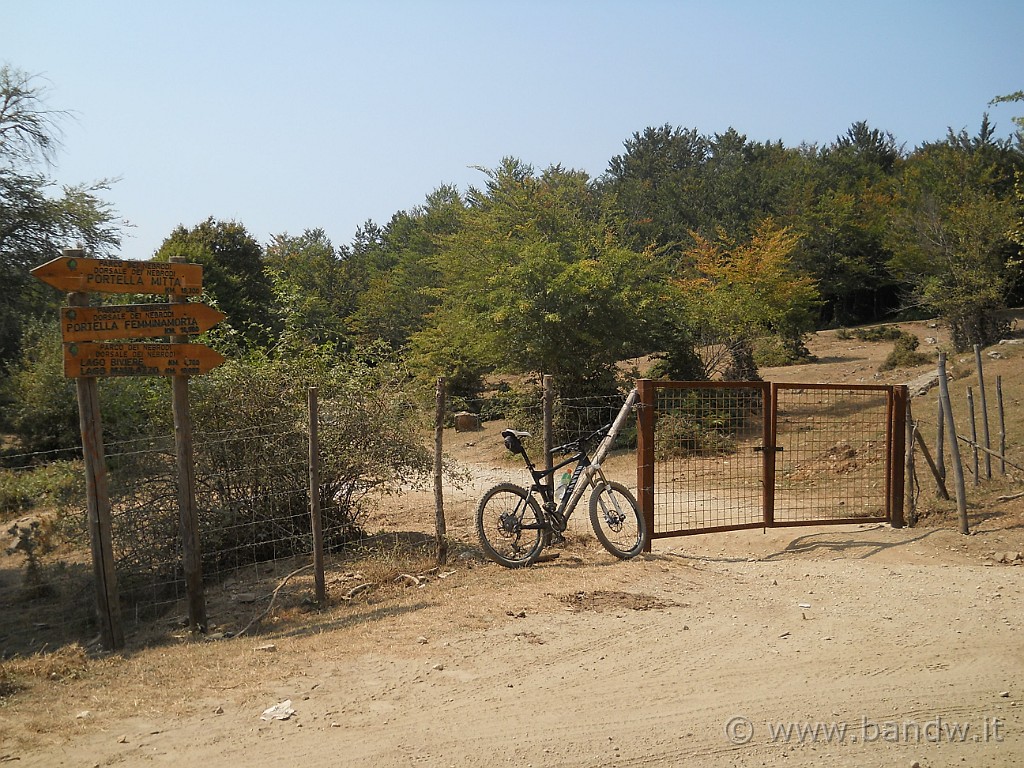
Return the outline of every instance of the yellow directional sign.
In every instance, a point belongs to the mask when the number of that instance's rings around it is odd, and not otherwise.
[[[114,343],[64,343],[64,364],[65,376],[72,378],[118,376],[185,376],[205,374],[226,360],[221,354],[204,345],[192,344],[138,343],[134,342]]]
[[[71,292],[79,291],[109,293],[128,293],[189,296],[199,295],[202,291],[202,265],[145,261],[109,260],[70,256],[61,256],[32,269],[31,273],[38,279],[62,291]]]
[[[175,335],[192,335],[204,332],[226,318],[223,313],[204,304],[184,303],[176,304],[114,305],[99,307],[62,307],[61,312],[61,327],[64,341],[95,341],[116,339],[164,337]]]

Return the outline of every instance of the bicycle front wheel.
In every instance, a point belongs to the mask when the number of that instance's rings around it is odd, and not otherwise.
[[[639,511],[637,503],[632,493],[623,485],[615,481],[599,482],[591,496],[589,505],[591,523],[598,538],[603,546],[616,557],[627,559],[634,557],[642,551],[647,536],[646,523]]]
[[[511,483],[502,483],[488,490],[479,503],[476,515],[476,525],[479,541],[486,555],[504,567],[515,568],[531,565],[537,558],[543,546],[542,534],[544,529],[538,504],[526,489]]]

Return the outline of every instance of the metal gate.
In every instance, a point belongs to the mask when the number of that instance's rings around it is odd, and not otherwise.
[[[761,382],[671,382],[644,380],[639,383],[638,438],[638,500],[652,539],[738,529],[883,521],[902,527],[904,440],[907,388],[903,386],[810,384],[785,384]]]

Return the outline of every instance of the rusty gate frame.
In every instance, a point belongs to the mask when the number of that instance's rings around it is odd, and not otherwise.
[[[743,382],[684,382],[643,379],[637,382],[638,397],[637,416],[637,500],[648,531],[645,551],[650,551],[652,539],[757,528],[855,524],[869,522],[887,522],[894,528],[902,528],[905,484],[905,441],[906,417],[909,398],[908,387],[903,385]],[[763,408],[762,445],[756,448],[762,456],[762,521],[671,531],[655,532],[655,430],[657,418],[657,390],[662,389],[743,389],[759,391],[768,407]],[[777,445],[778,429],[778,393],[785,389],[882,392],[886,398],[885,476],[885,515],[786,521],[776,521],[775,516],[775,493],[777,482],[776,454],[781,448]]]

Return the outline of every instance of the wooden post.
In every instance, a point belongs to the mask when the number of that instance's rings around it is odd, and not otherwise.
[[[95,588],[96,612],[101,644],[105,650],[121,650],[125,643],[114,562],[112,539],[112,524],[97,381],[95,377],[76,378],[76,390],[79,408],[87,497],[87,509]],[[88,302],[86,293],[70,293],[69,301],[70,306],[86,306]],[[73,255],[81,251],[64,251],[65,255]]]
[[[944,489],[946,478],[946,473],[944,451],[944,431],[945,427],[943,406],[940,395],[937,399],[937,417],[936,438],[935,469],[940,484]]]
[[[959,519],[959,529],[962,534],[969,535],[969,528],[963,470],[954,421],[951,407],[946,369],[946,356],[944,352],[939,353],[939,374],[940,400],[946,424],[950,434],[950,449],[953,466],[956,496]]]
[[[650,552],[652,548],[651,544],[654,533],[654,469],[655,455],[654,434],[656,418],[656,391],[653,380],[642,379],[637,382],[639,398],[639,406],[637,410],[638,437],[637,452],[637,499],[640,513],[644,516],[647,528],[647,539],[643,548],[645,552]]]
[[[321,607],[326,604],[326,589],[324,565],[324,544],[322,514],[320,502],[320,449],[318,433],[318,388],[310,387],[308,391],[309,435],[308,453],[309,457],[309,491],[314,574],[315,601]]]
[[[1006,475],[1006,461],[1005,457],[1006,449],[1006,431],[1001,376],[996,376],[997,409],[1000,433],[1000,449],[999,453],[1000,459],[1000,470],[1002,475]]]
[[[982,415],[982,431],[985,449],[991,450],[991,446],[987,405],[981,350],[979,345],[974,345],[979,388],[980,404]],[[986,479],[992,479],[991,454],[986,452],[985,459]]]
[[[936,482],[938,497],[944,500],[949,500],[949,494],[946,488],[944,479],[940,474],[936,465],[931,456],[927,446],[920,432],[915,429],[914,436],[916,440],[918,447],[920,447],[923,454]]]
[[[908,397],[906,407],[905,432],[905,466],[904,470],[905,480],[905,494],[904,509],[906,520],[911,527],[917,523],[915,492],[915,467],[914,450],[915,444],[914,437],[916,433],[916,425],[913,420],[910,398]]]
[[[967,396],[971,442],[973,449],[973,485],[978,487],[979,481],[979,454],[977,436],[975,405],[972,387],[967,386]]]
[[[172,401],[178,480],[179,521],[182,544],[182,561],[186,587],[190,632],[205,633],[208,625],[203,582],[198,520],[195,499],[195,473],[193,453],[193,437],[188,388],[188,376],[175,375],[171,377]],[[173,343],[186,344],[190,341],[188,335],[175,335],[170,338]],[[187,303],[187,296],[173,295],[169,299],[170,303]],[[184,256],[174,256],[169,260],[176,263],[185,263]]]
[[[550,471],[553,466],[552,450],[554,445],[553,436],[553,405],[554,395],[553,376],[545,374],[543,378],[543,430],[545,465],[545,470]],[[550,482],[555,482],[553,477]]]
[[[443,376],[437,379],[436,390],[435,433],[433,474],[435,505],[435,519],[438,565],[444,565],[447,561],[448,549],[446,523],[444,512],[443,489],[443,435],[446,395],[446,380]]]

